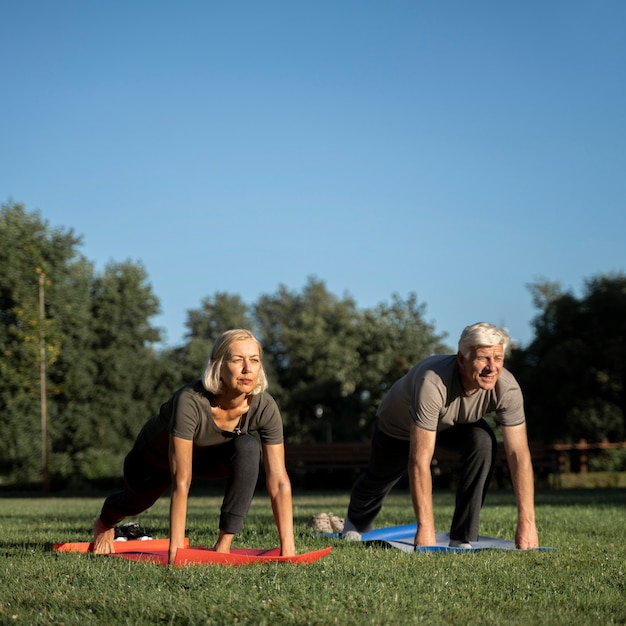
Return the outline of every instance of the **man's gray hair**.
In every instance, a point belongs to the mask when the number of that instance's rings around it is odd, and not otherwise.
[[[504,330],[492,324],[485,322],[480,322],[465,327],[461,334],[458,344],[458,351],[464,358],[470,358],[471,349],[478,346],[486,346],[503,345],[503,349],[505,354],[510,340],[508,333]]]

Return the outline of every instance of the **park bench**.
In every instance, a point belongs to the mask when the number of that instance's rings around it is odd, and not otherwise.
[[[358,442],[308,443],[286,445],[286,465],[292,471],[352,469],[362,469],[366,467],[369,457],[370,443],[366,441]],[[606,450],[626,448],[626,442],[601,442],[589,443],[582,439],[575,443],[562,443],[546,444],[536,441],[529,442],[532,460],[536,471],[544,475],[552,474],[556,475],[568,472],[588,473],[588,457],[590,452],[596,453]],[[437,447],[433,461],[433,468],[436,473],[444,469],[457,466],[459,461],[458,456],[454,453]],[[506,465],[506,455],[501,442],[498,447],[497,460],[499,466]]]
[[[370,441],[361,442],[303,443],[286,445],[286,463],[289,470],[294,471],[304,471],[350,469],[364,469],[368,463],[370,447]],[[549,473],[558,473],[557,457],[553,448],[538,442],[530,442],[531,454],[535,467]],[[433,468],[438,474],[442,469],[457,466],[460,459],[457,454],[440,448],[436,448],[433,464]],[[501,443],[498,447],[497,463],[502,464],[507,462],[503,446]]]

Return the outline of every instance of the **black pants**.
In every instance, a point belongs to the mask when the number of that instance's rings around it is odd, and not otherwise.
[[[221,508],[219,529],[228,533],[238,533],[252,501],[259,473],[260,452],[257,440],[252,435],[244,434],[232,438],[228,443],[199,450],[194,450],[193,475],[208,479],[216,479],[227,478],[225,493]],[[144,456],[133,449],[127,456],[124,463],[124,487],[122,491],[113,494],[106,499],[101,510],[100,519],[105,526],[112,527],[120,523],[124,518],[137,515],[149,509],[171,486],[171,475],[169,467],[158,467],[148,461]]]
[[[463,541],[478,541],[480,513],[494,470],[497,448],[495,435],[486,421],[482,419],[475,423],[458,425],[437,434],[437,446],[461,453],[461,467],[454,513],[450,530],[451,539]],[[382,508],[385,498],[407,470],[410,442],[384,435],[375,424],[368,468],[354,483],[348,510],[348,518],[361,533],[370,530],[376,517]]]

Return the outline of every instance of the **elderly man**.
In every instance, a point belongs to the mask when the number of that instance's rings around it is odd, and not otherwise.
[[[387,494],[407,470],[417,525],[415,540],[417,547],[436,544],[432,497],[431,463],[436,445],[460,452],[461,466],[454,513],[450,530],[450,546],[465,547],[478,540],[480,513],[494,469],[497,447],[495,435],[483,416],[494,411],[499,419],[516,499],[518,515],[515,542],[518,548],[529,549],[538,546],[534,507],[534,478],[527,437],[522,393],[513,375],[504,368],[504,359],[509,338],[505,331],[488,323],[481,322],[465,328],[461,334],[456,355],[434,355],[418,363],[393,385],[380,404],[375,425],[368,468],[354,483],[342,537],[357,541],[361,534],[370,530]]]

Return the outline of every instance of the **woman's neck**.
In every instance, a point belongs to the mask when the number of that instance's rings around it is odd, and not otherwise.
[[[245,394],[241,394],[231,395],[226,393],[214,394],[214,399],[215,405],[222,410],[229,411],[238,409],[248,404],[248,396]]]

